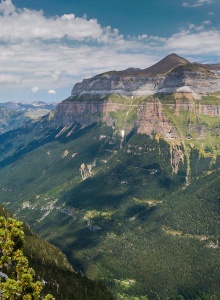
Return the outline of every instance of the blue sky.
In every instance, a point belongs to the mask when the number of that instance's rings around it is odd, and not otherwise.
[[[58,102],[68,97],[74,84],[83,79],[108,70],[119,70],[131,67],[145,68],[151,65],[168,54],[174,52],[192,61],[216,63],[220,63],[220,0],[110,0],[61,0],[0,0],[0,101],[30,101],[41,100]]]

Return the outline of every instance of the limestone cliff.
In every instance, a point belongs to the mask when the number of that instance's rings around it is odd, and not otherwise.
[[[185,59],[173,54],[171,54],[156,64],[149,68],[141,70],[132,68],[122,71],[113,71],[102,74],[76,84],[73,89],[70,97],[56,106],[54,113],[54,122],[65,126],[76,122],[84,127],[96,122],[103,122],[126,135],[135,127],[139,133],[144,133],[150,135],[153,133],[159,133],[164,138],[169,141],[182,139],[179,127],[175,118],[178,118],[183,110],[195,115],[202,115],[212,117],[218,117],[220,114],[220,103],[217,101],[220,96],[220,76],[218,73],[220,69],[220,65],[203,65],[195,63],[191,63]],[[187,119],[190,124],[192,130],[199,134],[197,138],[204,138],[204,127],[201,122],[191,122],[192,116]],[[207,93],[212,93],[212,97],[216,97],[214,103],[202,100]],[[166,95],[170,95],[166,100]]]
[[[164,112],[161,102],[159,99],[152,99],[152,100],[148,102],[144,105],[140,105],[138,108],[137,119],[137,123],[138,133],[152,135],[152,133],[160,133],[165,139],[172,140],[177,138],[177,135],[174,128]]]

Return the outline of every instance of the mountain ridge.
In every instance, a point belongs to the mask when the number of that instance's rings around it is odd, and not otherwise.
[[[168,55],[167,56],[155,64],[147,68],[142,70],[142,73],[145,74],[163,74],[168,72],[172,69],[180,65],[190,64],[190,62],[184,58],[177,55],[178,54],[173,53]]]
[[[127,68],[126,70],[118,71],[109,71],[95,76],[100,76],[108,74],[112,74],[116,75],[116,74],[124,76],[129,76],[134,75],[138,76],[145,75],[153,75],[151,74],[157,75],[165,73],[169,71],[174,67],[175,67],[180,64],[186,64],[190,63],[189,61],[184,58],[181,57],[174,53],[168,55],[162,59],[160,61],[149,67],[144,69],[136,68]]]
[[[100,95],[100,97],[113,93],[131,96],[152,95],[158,93],[170,94],[178,91],[179,88],[183,89],[186,93],[191,93],[196,98],[201,98],[201,94],[209,93],[220,89],[220,75],[216,72],[212,72],[211,67],[218,70],[219,65],[209,65],[193,63],[173,53],[167,56],[149,68],[143,69],[138,69],[130,68],[123,71],[112,71],[97,75],[94,77],[88,79],[84,79],[81,83],[76,83],[72,90],[70,98],[73,97],[78,97],[82,95]]]

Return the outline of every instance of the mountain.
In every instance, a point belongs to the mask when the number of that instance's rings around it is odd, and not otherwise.
[[[50,110],[52,110],[53,109],[55,105],[51,103],[52,104],[45,103],[47,102],[40,101],[36,101],[32,103],[18,102],[4,102],[0,103],[0,108],[3,108],[18,111],[23,110],[28,111],[26,110],[34,109],[36,107],[43,109],[44,108]]]
[[[143,70],[130,68],[124,71],[111,71],[83,81],[75,85],[69,98],[57,105],[51,113],[37,121],[0,135],[0,202],[9,208],[43,238],[57,246],[64,252],[75,269],[93,279],[99,279],[107,285],[118,299],[216,299],[220,298],[219,198],[220,146],[220,95],[218,65],[210,66],[192,63],[176,55],[172,54],[153,66]]]
[[[209,70],[213,71],[216,72],[214,71],[220,72],[220,64],[198,64],[197,62],[198,65],[203,66]]]
[[[142,74],[151,75],[164,74],[168,72],[174,68],[180,65],[185,65],[190,64],[190,62],[184,58],[180,57],[174,53],[167,56],[157,63],[150,67],[146,69],[142,70]]]
[[[104,73],[88,79],[84,79],[81,83],[77,83],[74,87],[71,94],[73,98],[81,96],[81,95],[90,97],[95,95],[99,95],[102,97],[113,93],[130,96],[141,96],[152,95],[156,93],[161,93],[170,94],[176,92],[181,93],[183,92],[192,94],[196,98],[201,98],[201,94],[209,93],[220,89],[220,75],[209,70],[210,67],[215,68],[215,65],[203,65],[195,63],[191,63],[187,60],[172,53],[154,65],[146,69],[129,69],[122,71],[113,71]]]
[[[3,133],[9,130],[11,130],[21,126],[26,122],[31,121],[29,120],[34,120],[47,114],[53,109],[55,105],[53,104],[48,104],[44,102],[39,101],[31,104],[23,103],[10,102],[0,103],[0,133]]]
[[[89,299],[109,299],[113,300],[113,298],[109,291],[101,284],[97,282],[94,282],[85,277],[81,276],[74,271],[64,254],[57,248],[43,240],[33,233],[25,223],[23,229],[25,234],[23,251],[29,262],[29,266],[33,268],[35,272],[35,278],[43,283],[43,296],[50,292],[56,299],[83,299],[81,300]],[[0,206],[0,217],[13,218],[12,214]],[[5,272],[7,272],[6,268]]]

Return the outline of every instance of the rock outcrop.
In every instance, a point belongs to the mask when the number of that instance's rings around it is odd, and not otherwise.
[[[172,140],[177,138],[177,135],[171,123],[165,114],[161,103],[159,100],[160,99],[156,99],[149,102],[148,102],[144,105],[140,105],[138,108],[137,119],[137,123],[138,133],[151,135],[154,133],[160,133],[165,139]]]

